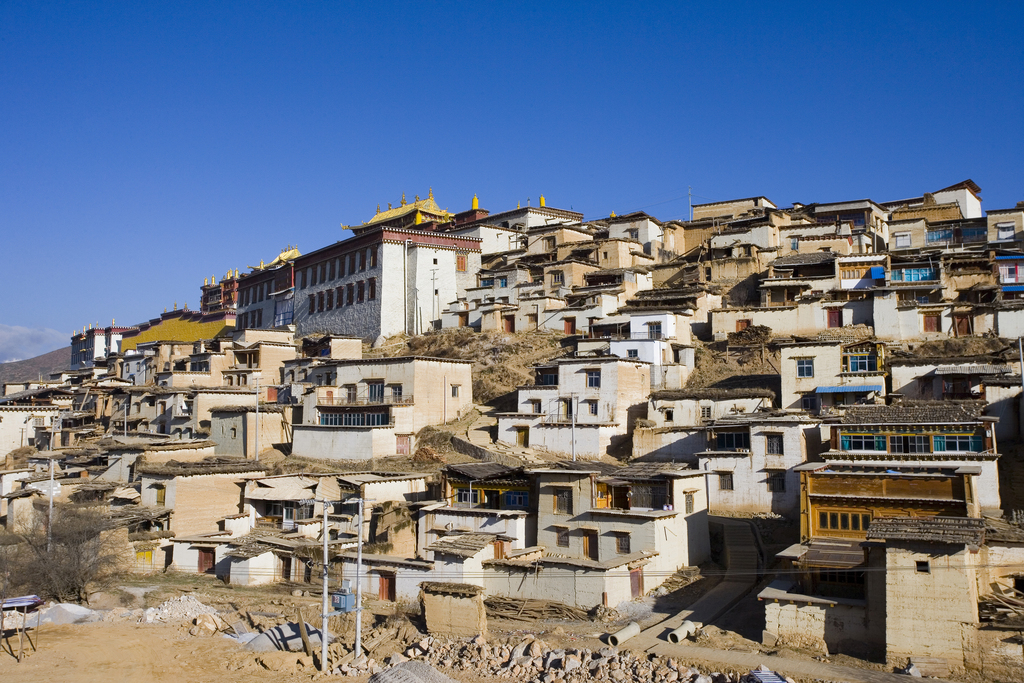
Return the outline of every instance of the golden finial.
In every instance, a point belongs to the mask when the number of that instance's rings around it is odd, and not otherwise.
[[[613,211],[611,211],[610,216],[612,218],[616,217],[616,213]]]
[[[479,202],[478,198],[476,194],[474,194],[471,205],[471,209],[474,210],[478,210],[479,208]]]
[[[209,286],[209,280],[208,278],[204,278],[204,287],[207,286]]]
[[[217,284],[215,275],[212,275],[211,278],[211,283],[212,285],[216,285]]]
[[[432,187],[428,188],[428,197],[429,199],[433,199]]]
[[[116,319],[112,318],[112,322],[111,325],[112,327],[115,326],[115,320]]]
[[[401,206],[405,206],[407,203],[406,196],[404,192],[402,193]]]
[[[177,310],[177,304],[175,300],[174,305],[174,310]]]
[[[517,209],[520,209],[521,207],[521,202],[517,201]]]
[[[539,199],[539,206],[541,207],[545,207],[545,198],[542,194]]]
[[[265,260],[261,259],[260,263],[260,267],[262,270],[265,266],[264,261]]]
[[[394,207],[392,207],[392,203],[388,202],[388,210],[390,210]]]
[[[379,215],[380,213],[380,205],[378,202],[376,209],[376,214],[374,215]]]
[[[420,202],[420,197],[419,195],[415,195],[415,201],[416,203]]]

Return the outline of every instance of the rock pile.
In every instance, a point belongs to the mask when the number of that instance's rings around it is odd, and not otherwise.
[[[198,616],[217,613],[215,609],[204,604],[191,595],[184,595],[169,599],[162,603],[158,607],[145,610],[140,621],[144,623],[182,621],[194,621]]]
[[[390,655],[385,664],[363,657],[335,669],[333,673],[348,675],[364,675],[368,672],[375,673],[411,660],[426,661],[444,670],[466,671],[480,677],[488,676],[513,679],[520,683],[586,683],[590,681],[606,681],[614,683],[750,683],[753,677],[735,672],[705,672],[691,666],[686,666],[675,659],[607,647],[595,651],[587,648],[553,648],[535,637],[528,636],[517,643],[513,640],[491,644],[480,635],[469,641],[453,641],[428,636],[409,646],[403,652]]]

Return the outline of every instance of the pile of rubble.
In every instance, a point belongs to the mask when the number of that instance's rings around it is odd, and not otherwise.
[[[169,599],[154,608],[149,608],[144,611],[140,620],[142,623],[188,621],[193,621],[202,615],[211,615],[216,614],[216,609],[207,606],[191,595],[183,595],[179,597]]]
[[[647,682],[658,683],[746,683],[755,679],[748,675],[735,672],[705,672],[691,666],[686,666],[674,659],[608,647],[595,651],[585,648],[552,648],[541,640],[528,636],[516,644],[511,640],[490,645],[481,635],[469,641],[447,640],[428,636],[410,646],[402,653],[392,654],[384,665],[372,659],[360,658],[335,669],[332,673],[355,676],[378,672],[411,660],[426,661],[444,670],[465,671],[479,677],[490,676],[513,679],[523,683],[584,683],[592,680],[619,683]]]

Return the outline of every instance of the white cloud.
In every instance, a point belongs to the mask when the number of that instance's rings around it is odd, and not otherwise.
[[[0,362],[6,362],[30,358],[70,345],[70,335],[49,328],[30,328],[0,324]]]

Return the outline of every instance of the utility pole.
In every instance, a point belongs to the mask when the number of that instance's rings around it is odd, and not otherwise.
[[[361,622],[362,602],[361,604],[362,590],[361,572],[362,566],[363,534],[364,498],[361,495],[358,502],[357,558],[356,567],[356,607],[355,612],[356,616],[354,650],[354,660],[358,660],[362,656],[361,645]]]
[[[571,415],[571,445],[572,461],[576,462],[576,447],[575,438],[576,416],[575,393],[571,393],[570,398],[569,407]]]
[[[52,541],[52,525],[53,503],[54,471],[54,460],[52,455],[50,459],[49,476],[49,506],[47,522],[47,553],[51,553]]]
[[[259,462],[259,434],[260,430],[259,417],[259,404],[260,400],[259,381],[261,377],[261,372],[257,370],[251,374],[255,381],[256,396],[255,407],[255,461]]]
[[[438,299],[436,285],[436,276],[437,268],[431,269],[432,277],[432,285],[431,289],[432,293],[432,319],[431,323],[433,326],[433,321],[438,318],[437,311],[438,306],[437,299]]]
[[[688,186],[688,201],[690,213],[690,221],[693,222],[693,216],[692,193],[692,186]]]
[[[322,533],[323,541],[322,604],[321,653],[321,672],[327,671],[327,642],[329,605],[328,582],[328,510],[329,502],[325,500],[323,503],[323,520]]]

